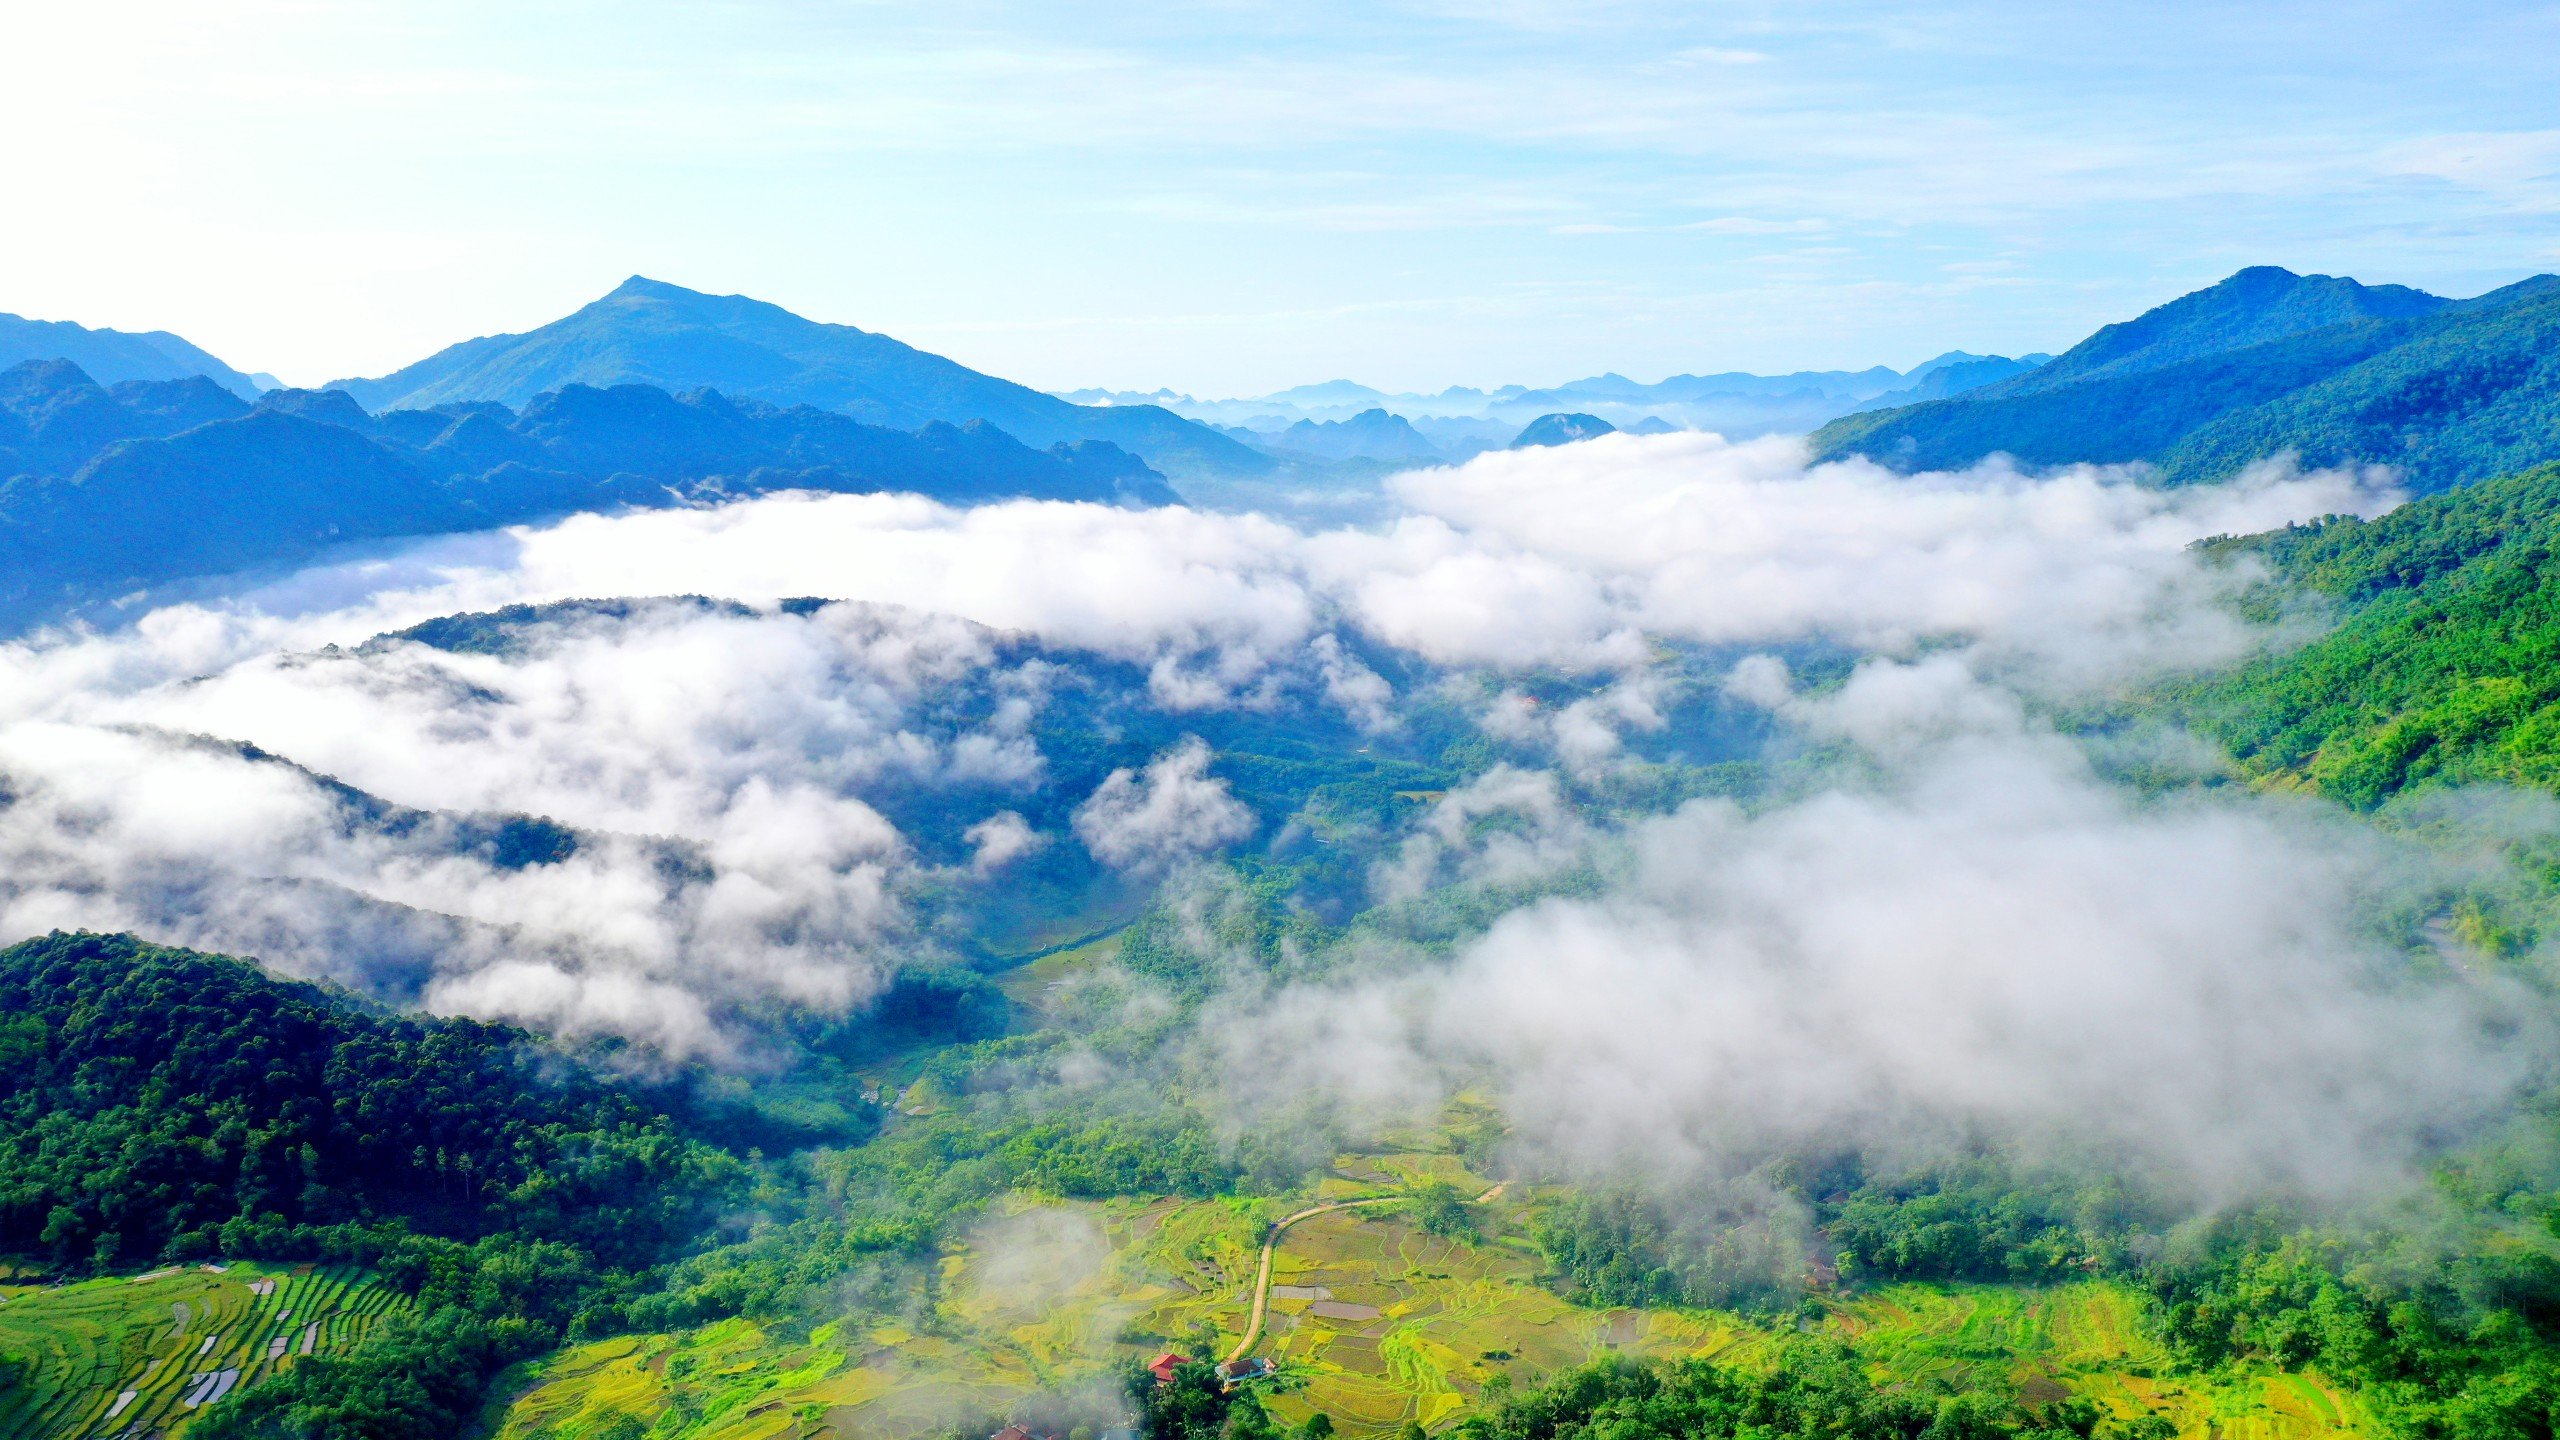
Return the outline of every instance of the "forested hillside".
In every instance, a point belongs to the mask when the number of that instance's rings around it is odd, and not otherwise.
[[[419,1301],[415,1315],[373,1332],[352,1352],[305,1362],[217,1413],[240,1434],[449,1434],[493,1368],[556,1343],[580,1312],[690,1240],[734,1192],[739,1160],[683,1130],[662,1111],[533,1037],[500,1026],[388,1013],[346,994],[279,979],[244,961],[156,947],[122,936],[56,934],[0,950],[0,1251],[46,1260],[66,1273],[233,1255],[349,1261],[378,1270]],[[261,1430],[268,1416],[292,1416],[284,1430]]]
[[[2337,626],[2298,649],[2283,650],[2177,692],[2180,703],[2252,773],[2296,781],[2366,807],[2429,781],[2494,780],[2560,790],[2560,465],[2548,465],[2408,505],[2376,520],[2336,519],[2215,545],[2219,556],[2262,561],[2278,576],[2331,599]]]
[[[2437,490],[2525,468],[2560,451],[2560,292],[2543,276],[2468,300],[2448,301],[2409,290],[2255,269],[2096,335],[2039,370],[1947,400],[1847,417],[1816,431],[1812,444],[1820,457],[1863,455],[1905,470],[1958,468],[1999,452],[2035,466],[2146,461],[2175,483],[2226,480],[2253,462],[2291,453],[2307,465],[2390,464],[2422,490]]]
[[[681,1137],[663,1113],[572,1065],[528,1035],[501,1027],[383,1012],[351,996],[272,977],[247,962],[151,946],[125,937],[59,934],[1,949],[0,1248],[70,1266],[298,1249],[326,1228],[395,1221],[468,1240],[503,1229],[580,1237],[626,1262],[690,1228],[698,1185],[719,1169],[714,1153]]]

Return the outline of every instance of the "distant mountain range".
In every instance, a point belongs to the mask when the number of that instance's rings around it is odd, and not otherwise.
[[[736,398],[839,412],[875,425],[910,429],[933,422],[984,421],[1035,447],[1086,440],[1109,441],[1170,473],[1257,474],[1276,468],[1271,458],[1205,426],[1151,405],[1088,407],[987,375],[873,332],[809,320],[779,307],[740,296],[714,296],[638,276],[561,320],[524,333],[467,340],[384,377],[332,382],[370,409],[421,409],[453,403],[490,401],[515,407],[567,386],[651,385],[676,393],[709,387]]]
[[[961,503],[1015,497],[1148,505],[1178,500],[1159,474],[1109,442],[1080,440],[1034,450],[984,421],[897,431],[805,405],[784,408],[703,390],[676,397],[657,387],[570,385],[532,397],[520,411],[486,400],[370,414],[346,391],[272,390],[252,405],[202,376],[100,385],[71,362],[49,359],[0,371],[0,473],[16,474],[0,486],[0,626],[18,628],[143,586],[299,563],[344,542],[481,529],[578,511],[670,505],[789,489],[856,492],[896,489]]]
[[[1344,420],[1300,420],[1274,435],[1262,436],[1246,431],[1254,443],[1278,454],[1309,456],[1331,461],[1365,459],[1434,461],[1445,454],[1403,417],[1373,407]]]
[[[71,322],[30,320],[13,314],[0,314],[0,371],[31,360],[69,360],[100,383],[177,380],[202,375],[239,397],[252,398],[268,387],[178,336],[162,331],[136,333],[107,329],[91,329]]]
[[[1489,449],[1617,430],[1714,429],[1735,437],[1812,429],[1818,456],[1866,455],[1904,469],[1957,467],[2003,451],[2028,464],[2145,461],[2175,482],[2214,480],[2286,451],[2314,464],[2389,462],[2426,490],[2523,468],[2560,452],[2560,277],[2538,277],[2467,301],[2261,266],[2098,332],[2056,359],[1947,353],[1911,369],[1676,375],[1650,384],[1609,373],[1560,385],[1395,395],[1340,379],[1236,401],[1094,390],[1047,396],[872,333],[638,277],[550,326],[458,344],[392,375],[310,391],[279,390],[167,332],[132,333],[0,315],[0,375],[0,490],[0,622],[18,624],[118,590],[304,558],[328,543],[500,524],[595,506],[648,505],[797,484],[822,489],[910,489],[956,501],[1023,495],[1151,503],[1172,500],[1163,469],[1218,503],[1268,504],[1275,474],[1308,504],[1397,468],[1458,461]]]
[[[2046,366],[1950,397],[1852,415],[1814,433],[1815,452],[1826,458],[1861,454],[1904,469],[1955,468],[2001,452],[2030,464],[2146,461],[2172,481],[2222,480],[2258,460],[2290,452],[2309,464],[2386,463],[2400,467],[2416,488],[2434,490],[2528,467],[2560,452],[2560,277],[2540,276],[2467,300],[2259,266],[2098,332]]]
[[[2043,361],[1950,353],[1911,369],[1676,376],[1648,385],[1611,373],[1550,387],[1450,388],[1431,395],[1393,395],[1340,379],[1244,400],[1200,401],[1168,391],[1042,393],[855,327],[817,322],[749,297],[712,295],[636,275],[594,302],[546,326],[462,342],[385,376],[331,382],[369,412],[430,411],[442,406],[487,402],[515,408],[570,386],[648,385],[676,394],[701,389],[784,407],[810,406],[892,429],[981,420],[1034,447],[1084,440],[1110,441],[1180,480],[1246,480],[1288,469],[1312,479],[1464,459],[1509,444],[1524,426],[1547,414],[1585,413],[1619,427],[1703,428],[1739,437],[1805,429],[1860,408],[1937,398],[2010,377]],[[136,334],[0,315],[0,365],[38,359],[69,359],[102,385],[204,376],[244,400],[278,387],[271,377],[247,375],[173,334]]]
[[[1650,385],[1613,373],[1542,388],[1509,385],[1490,390],[1456,386],[1433,394],[1392,394],[1347,380],[1332,380],[1253,397],[1207,401],[1168,390],[1135,392],[1094,389],[1065,392],[1060,398],[1093,407],[1156,406],[1212,425],[1283,460],[1455,461],[1509,444],[1524,425],[1551,414],[1576,413],[1607,419],[1615,429],[1639,429],[1648,418],[1663,428],[1711,429],[1735,438],[1805,430],[1869,406],[1903,404],[1955,394],[2030,371],[2052,357],[1980,356],[1958,351],[1901,372],[1887,367],[1768,376],[1738,372],[1673,376]]]

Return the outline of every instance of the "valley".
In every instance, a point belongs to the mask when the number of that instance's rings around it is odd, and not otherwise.
[[[0,8],[22,222],[0,232],[0,1436],[0,1440],[2560,1440],[2560,279],[2551,7],[1412,3],[529,6],[143,1]]]

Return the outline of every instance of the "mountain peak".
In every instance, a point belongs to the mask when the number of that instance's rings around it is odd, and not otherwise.
[[[639,384],[681,394],[701,389],[778,406],[809,405],[877,425],[909,430],[932,421],[984,420],[1036,449],[1062,441],[1110,439],[1151,462],[1232,473],[1259,473],[1272,468],[1268,458],[1222,435],[1148,404],[1085,409],[853,326],[815,321],[751,296],[708,294],[636,273],[599,299],[534,331],[469,340],[380,379],[334,381],[371,412],[428,408],[461,401],[488,401],[519,408],[565,387]]]
[[[264,392],[255,403],[255,410],[282,413],[360,431],[370,427],[372,417],[351,394],[338,389],[316,390],[285,388]]]
[[[1512,442],[1509,448],[1520,449],[1562,445],[1615,433],[1617,428],[1604,419],[1585,413],[1560,412],[1541,416],[1526,426]]]
[[[2044,390],[2089,379],[2138,373],[2212,354],[2227,353],[2335,325],[2360,321],[2412,319],[2439,311],[2456,302],[2423,291],[2396,285],[2367,286],[2350,278],[2297,274],[2279,266],[2246,267],[2217,283],[2156,306],[2135,319],[2108,325],[2020,383],[2025,389]]]
[[[42,358],[25,360],[0,371],[0,391],[20,394],[90,392],[103,393],[103,388],[79,364],[67,358]]]
[[[609,300],[620,298],[709,298],[704,293],[634,273],[602,298]]]

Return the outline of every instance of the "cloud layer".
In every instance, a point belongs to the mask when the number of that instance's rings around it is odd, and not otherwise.
[[[332,975],[397,973],[434,1007],[636,1037],[678,1056],[734,1049],[741,1014],[769,1005],[858,1008],[912,932],[916,887],[982,884],[1060,841],[1142,881],[1245,840],[1264,823],[1225,789],[1200,741],[1133,757],[1086,794],[1061,795],[1035,724],[1074,657],[1137,668],[1149,707],[1167,715],[1312,706],[1373,732],[1393,729],[1401,697],[1360,655],[1396,654],[1414,676],[1493,672],[1483,728],[1580,775],[1613,764],[1623,737],[1662,724],[1653,670],[1664,642],[1742,650],[1819,640],[1931,662],[1875,669],[1829,701],[1826,722],[1872,746],[2017,710],[2019,693],[2076,689],[2231,656],[2260,641],[2219,604],[2246,576],[2202,567],[2184,547],[2196,537],[2385,502],[2352,475],[2263,473],[2226,487],[2162,492],[2110,471],[1896,476],[1862,463],[1808,468],[1795,445],[1680,434],[1499,455],[1401,480],[1402,516],[1374,527],[1304,530],[1258,516],[1023,503],[957,510],[902,496],[781,496],[715,509],[585,517],[315,570],[224,599],[157,610],[112,636],[50,636],[0,649],[0,927],[125,926]],[[1551,864],[1586,839],[1555,775],[1517,769],[1485,775],[1422,822],[1378,879],[1380,895]],[[726,601],[570,606],[461,644],[370,637],[435,616],[596,596],[711,595]],[[883,814],[881,797],[922,789],[967,810],[966,853],[932,859]],[[1577,673],[1587,698],[1543,710],[1505,678],[1532,666]],[[1731,692],[1803,719],[1772,660],[1740,667]],[[488,827],[505,814],[541,815],[576,835],[571,847]],[[1514,816],[1513,846],[1470,849],[1469,834],[1498,811]],[[1073,821],[1045,834],[1022,818],[1039,797]],[[1639,955],[1595,943],[1594,985]],[[2043,817],[1994,809],[1976,820],[1987,835]],[[1659,933],[1706,944],[1695,917],[1673,917]],[[1774,831],[1734,819],[1722,847]],[[1716,987],[1672,972],[1659,979],[1694,997]],[[1990,777],[2029,795],[2035,771]]]
[[[2413,963],[2376,921],[2437,877],[2423,859],[2323,807],[2220,794],[2144,799],[2101,780],[2075,745],[2035,728],[1948,662],[1878,663],[1832,699],[1793,703],[1801,726],[1884,737],[1871,777],[1760,812],[1709,800],[1599,834],[1559,810],[1551,778],[1501,771],[1441,802],[1381,878],[1408,894],[1417,875],[1500,880],[1593,866],[1602,885],[1516,908],[1444,960],[1409,960],[1351,982],[1266,995],[1221,1035],[1230,1072],[1262,1077],[1240,1103],[1314,1090],[1402,1116],[1428,1113],[1460,1088],[1495,1086],[1527,1157],[1568,1170],[1727,1178],[1804,1147],[1913,1159],[1985,1137],[2051,1159],[2089,1160],[2204,1202],[2277,1190],[2330,1197],[2409,1177],[2431,1143],[2486,1123],[2525,1077],[2533,1041],[2510,1030],[2518,997],[2491,982]],[[1481,830],[1472,822],[1499,811],[1526,823]],[[1952,689],[1975,689],[1972,706],[1948,706]],[[1912,728],[1884,728],[1898,707]]]

